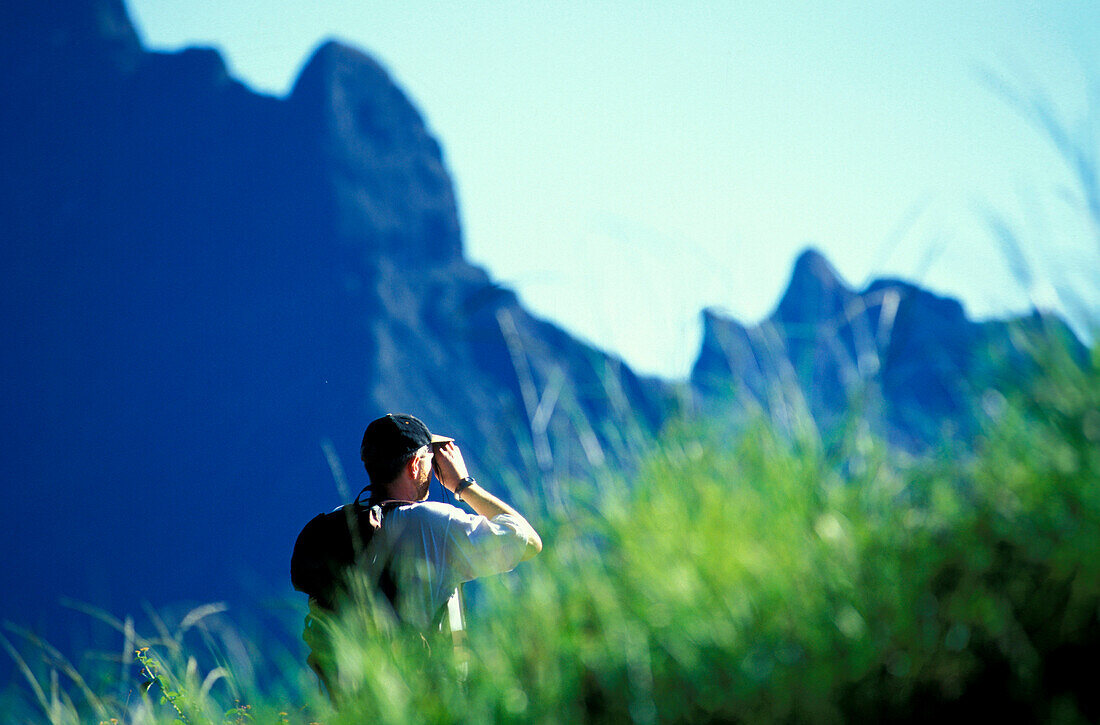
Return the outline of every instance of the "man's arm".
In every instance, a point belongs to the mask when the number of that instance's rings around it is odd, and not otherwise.
[[[526,549],[522,560],[530,559],[542,550],[542,541],[538,534],[526,519],[511,506],[487,491],[476,482],[461,490],[461,500],[470,505],[477,514],[489,519],[501,514],[507,514],[515,518],[524,525],[521,530],[526,540]],[[435,470],[443,485],[452,492],[469,473],[459,448],[451,441],[435,450]]]

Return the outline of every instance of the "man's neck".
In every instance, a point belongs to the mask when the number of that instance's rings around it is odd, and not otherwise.
[[[398,480],[381,488],[376,492],[372,492],[370,499],[373,502],[378,502],[390,500],[397,500],[414,502],[425,501],[428,497],[426,491],[424,496],[418,495],[417,487],[410,481]]]

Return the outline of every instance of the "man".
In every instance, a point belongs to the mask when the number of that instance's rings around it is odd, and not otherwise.
[[[371,482],[369,504],[390,500],[415,502],[387,511],[382,528],[367,552],[373,574],[379,574],[384,557],[392,557],[397,596],[396,613],[401,621],[422,628],[430,626],[460,583],[480,577],[507,571],[541,551],[542,540],[522,515],[471,479],[460,449],[451,438],[432,435],[421,421],[410,415],[390,415],[375,420],[366,428],[360,454]],[[474,510],[475,516],[449,504],[426,501],[433,469],[443,486]]]
[[[432,435],[421,421],[410,415],[389,414],[370,423],[363,436],[361,456],[370,480],[368,505],[382,524],[367,545],[363,564],[367,578],[385,590],[398,621],[424,632],[448,625],[454,630],[463,628],[456,587],[465,581],[510,570],[542,550],[542,540],[525,518],[470,477],[460,449],[451,438]],[[426,501],[433,469],[441,484],[474,510],[475,515],[449,504]],[[326,668],[318,666],[326,657],[319,651],[323,646],[307,618],[306,641],[315,649],[310,662],[332,692]]]

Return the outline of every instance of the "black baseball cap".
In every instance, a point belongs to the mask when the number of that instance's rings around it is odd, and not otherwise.
[[[431,434],[425,424],[414,416],[403,414],[388,414],[373,421],[366,427],[361,446],[361,459],[365,463],[377,457],[388,458],[396,458],[411,454],[426,445],[437,444],[453,441],[453,438]]]

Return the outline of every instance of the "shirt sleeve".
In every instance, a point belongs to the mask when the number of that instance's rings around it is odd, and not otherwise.
[[[447,550],[450,567],[457,578],[457,583],[512,570],[521,560],[526,550],[529,525],[523,520],[509,514],[501,514],[489,519],[454,508],[450,518],[448,529],[449,546]]]

